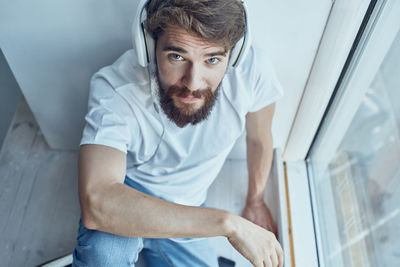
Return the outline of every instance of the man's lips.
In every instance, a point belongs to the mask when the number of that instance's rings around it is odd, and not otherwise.
[[[182,102],[189,103],[193,103],[201,100],[202,99],[197,97],[191,96],[188,96],[184,97],[179,97],[179,98]]]

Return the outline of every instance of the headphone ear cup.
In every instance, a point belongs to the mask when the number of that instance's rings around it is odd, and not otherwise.
[[[148,0],[139,0],[137,7],[136,12],[132,26],[132,30],[133,46],[137,56],[138,62],[142,67],[147,67],[149,63],[153,60],[153,56],[150,54],[154,53],[154,41],[151,37],[147,32],[144,26],[144,22],[146,19],[147,15],[145,7]]]
[[[238,62],[240,58],[241,53],[243,46],[244,37],[242,37],[235,45],[231,50],[231,52],[229,64],[230,66],[235,67],[238,65]]]
[[[155,41],[150,34],[145,28],[143,24],[143,29],[146,54],[146,59],[148,64],[155,64],[156,60],[155,59]]]
[[[233,67],[238,67],[245,58],[246,55],[250,47],[251,36],[250,33],[249,28],[249,23],[247,14],[247,8],[246,3],[242,1],[243,7],[244,5],[245,15],[245,31],[244,35],[235,45],[232,49],[231,52],[230,60],[229,65]]]

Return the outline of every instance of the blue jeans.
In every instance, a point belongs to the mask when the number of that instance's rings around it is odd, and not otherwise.
[[[148,267],[153,267],[174,266],[181,267],[194,266],[207,266],[218,267],[217,256],[206,238],[192,238],[160,239],[133,237],[125,237],[95,230],[87,229],[80,221],[77,241],[77,245],[73,253],[73,266],[94,266],[98,267],[105,266],[134,266],[140,251],[143,255]],[[134,188],[144,193],[154,195],[140,185],[126,177],[125,184]]]

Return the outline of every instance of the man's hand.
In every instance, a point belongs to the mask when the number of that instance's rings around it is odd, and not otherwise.
[[[260,201],[251,203],[247,202],[242,214],[243,217],[260,226],[274,233],[276,237],[278,237],[277,228],[270,211],[268,207],[264,202],[263,200]]]
[[[227,236],[229,241],[235,249],[251,262],[256,267],[283,267],[283,252],[279,243],[273,233],[237,215],[234,231]]]

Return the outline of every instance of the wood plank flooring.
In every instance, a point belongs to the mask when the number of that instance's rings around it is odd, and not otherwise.
[[[46,143],[40,130],[26,102],[22,100],[18,107],[0,153],[0,266],[35,266],[49,260],[72,252],[75,245],[77,226],[80,212],[77,194],[77,151],[59,151],[51,150]]]

